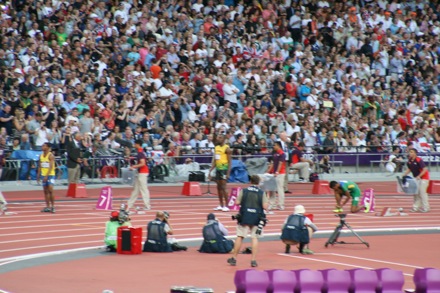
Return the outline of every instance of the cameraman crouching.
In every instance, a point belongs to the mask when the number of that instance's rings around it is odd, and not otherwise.
[[[233,256],[226,261],[232,266],[236,266],[236,259],[240,250],[243,239],[245,237],[250,233],[252,240],[252,252],[251,267],[257,267],[256,256],[258,249],[258,239],[260,236],[262,227],[263,227],[266,221],[265,217],[264,210],[268,208],[268,200],[263,190],[258,187],[260,180],[259,175],[251,175],[250,180],[252,185],[242,190],[239,195],[236,201],[236,204],[241,205],[239,216],[237,219],[238,224],[237,227],[237,238],[234,245]]]
[[[233,249],[234,243],[233,241],[225,238],[228,234],[228,232],[224,225],[218,221],[213,213],[209,213],[207,217],[207,224],[203,228],[203,236],[204,240],[198,252],[205,253],[229,253]]]
[[[179,245],[175,242],[171,240],[167,239],[167,236],[173,234],[173,231],[169,221],[169,216],[168,212],[164,211],[158,211],[156,214],[156,219],[148,223],[147,228],[147,238],[144,244],[143,252],[169,252],[183,250],[187,251],[187,248]]]
[[[294,214],[290,215],[286,220],[283,226],[282,231],[281,237],[282,241],[286,244],[286,249],[285,253],[290,253],[290,245],[299,245],[299,252],[302,254],[313,254],[313,251],[306,247],[312,237],[312,234],[318,230],[317,226],[307,217],[305,215],[304,217],[305,209],[303,205],[297,205],[294,209]]]

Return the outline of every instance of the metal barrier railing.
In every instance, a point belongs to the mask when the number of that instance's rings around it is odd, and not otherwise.
[[[82,164],[82,177],[89,179],[101,179],[101,181],[106,181],[117,182],[121,176],[121,168],[126,167],[133,163],[135,158],[131,157],[111,156],[100,156],[87,159],[87,164]],[[337,170],[342,174],[347,167],[354,172],[367,171],[374,172],[378,166],[386,163],[386,159],[391,153],[335,153],[333,154],[328,154],[330,163],[334,166],[338,166]],[[7,159],[3,169],[1,180],[6,181],[35,180],[38,166],[38,161],[25,159]],[[169,157],[165,156],[163,152],[156,152],[152,151],[150,155],[149,164],[150,168],[163,164],[167,166],[169,170],[173,170],[173,166],[183,164],[189,159],[202,165],[204,169],[211,167],[213,156],[210,154],[187,154],[180,156]],[[56,157],[56,179],[61,183],[67,183],[67,173],[66,158],[62,157]],[[419,155],[427,165],[429,169],[438,171],[440,163],[440,152]],[[232,160],[240,160],[245,162],[249,159],[262,158],[270,159],[273,155],[267,153],[263,154],[233,155]],[[317,164],[324,154],[313,153],[304,153],[305,158],[314,162]]]

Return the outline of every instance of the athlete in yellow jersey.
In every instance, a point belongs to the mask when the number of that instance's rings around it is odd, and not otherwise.
[[[213,210],[228,212],[230,210],[227,206],[228,196],[226,188],[226,183],[229,178],[232,162],[232,154],[231,150],[228,145],[225,144],[225,135],[217,135],[217,144],[215,147],[215,151],[213,159],[211,168],[208,174],[211,174],[212,170],[216,169],[216,175],[215,180],[217,184],[217,188],[219,200],[219,206]],[[212,180],[211,175],[209,175],[209,180]]]
[[[55,160],[54,156],[51,152],[51,145],[48,143],[44,143],[42,146],[43,153],[40,155],[39,168],[37,175],[37,181],[39,184],[40,176],[43,177],[43,182],[42,182],[44,194],[45,195],[46,207],[40,212],[50,212],[55,213],[54,203],[53,188],[54,183],[55,179]]]

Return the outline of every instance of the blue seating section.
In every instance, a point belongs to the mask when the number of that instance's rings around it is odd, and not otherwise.
[[[315,270],[303,269],[290,271],[277,269],[273,270],[261,271],[250,269],[236,271],[234,281],[237,293],[400,293],[404,292],[403,286],[405,281],[404,276],[402,271],[386,268],[371,270],[357,268],[359,269],[339,270],[335,269]],[[415,269],[413,280],[415,287],[415,293],[440,293],[440,270],[432,268]]]

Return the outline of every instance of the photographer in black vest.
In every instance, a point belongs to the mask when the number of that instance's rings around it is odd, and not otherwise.
[[[282,231],[281,237],[282,241],[286,244],[286,249],[285,253],[290,253],[290,245],[299,245],[299,252],[302,254],[313,254],[313,251],[306,246],[310,241],[312,234],[318,230],[317,226],[307,217],[305,215],[304,217],[305,209],[303,205],[297,205],[294,210],[294,214],[290,215],[286,220],[283,226]]]
[[[173,231],[168,221],[169,216],[168,213],[159,210],[156,214],[156,219],[148,223],[147,230],[147,238],[144,244],[143,252],[173,252],[171,245],[167,242],[167,236],[173,234]]]
[[[233,241],[225,238],[228,234],[228,232],[224,225],[218,221],[213,213],[209,213],[207,217],[207,224],[203,228],[203,236],[204,240],[198,252],[205,253],[229,253],[233,249],[234,243]]]
[[[237,230],[237,238],[234,245],[233,256],[226,261],[232,266],[236,266],[236,259],[242,243],[243,239],[250,233],[252,241],[251,243],[252,253],[251,267],[257,267],[256,256],[258,249],[258,239],[267,220],[266,221],[264,210],[268,210],[268,200],[263,190],[259,188],[260,177],[257,175],[250,176],[250,181],[252,185],[240,191],[240,193],[236,201],[236,204],[241,205],[239,214],[232,217],[238,221]]]
[[[164,211],[158,211],[156,214],[156,219],[148,223],[147,228],[147,238],[144,244],[143,252],[160,252],[185,251],[187,250],[187,247],[178,244],[175,239],[168,239],[167,236],[174,234],[170,224],[169,219],[170,216],[168,212]]]

